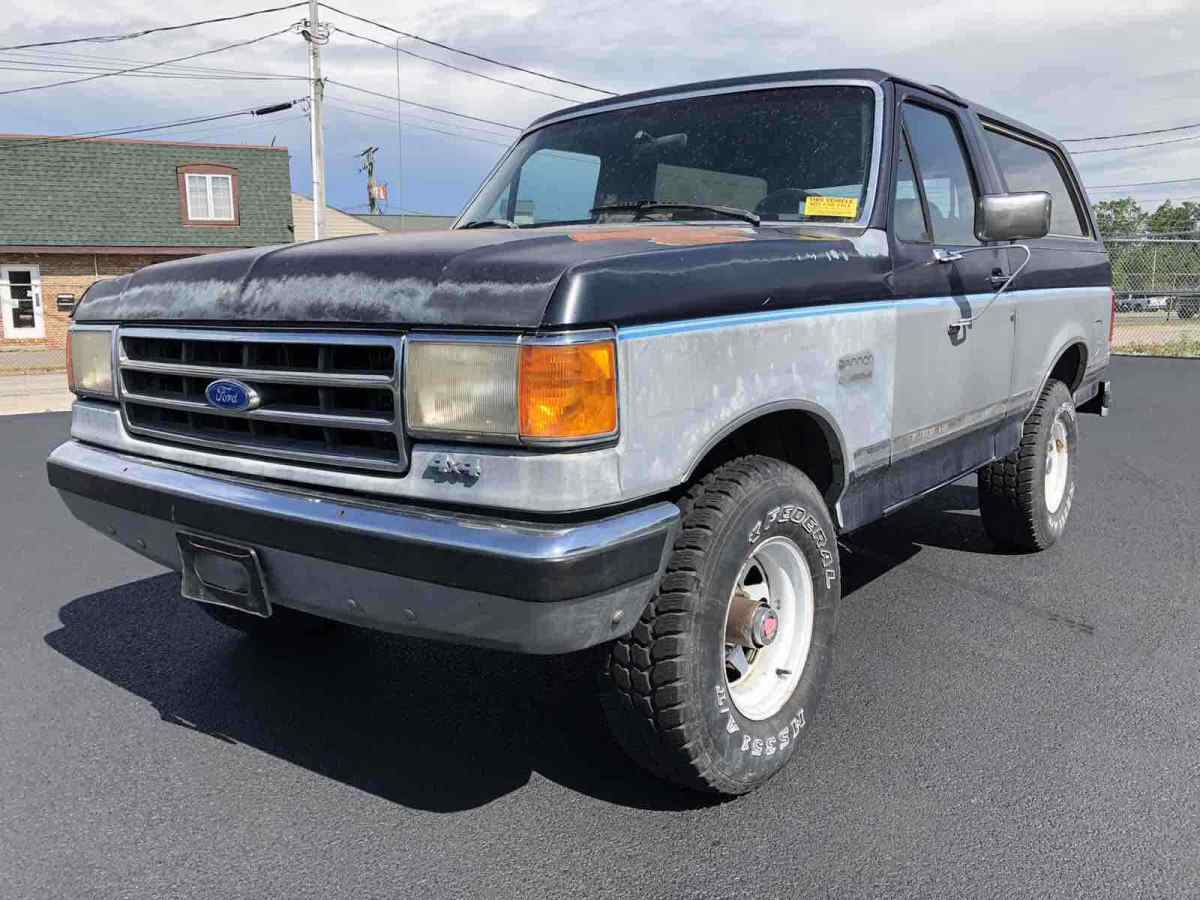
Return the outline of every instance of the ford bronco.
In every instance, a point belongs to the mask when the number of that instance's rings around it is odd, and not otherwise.
[[[71,437],[48,458],[49,478],[77,518],[181,574],[181,593],[224,623],[254,635],[291,638],[337,621],[389,631],[540,654],[585,650],[600,657],[605,712],[620,745],[651,772],[691,788],[735,795],[761,785],[797,751],[832,668],[841,582],[838,537],[976,471],[982,526],[998,545],[1034,551],[1061,537],[1076,493],[1077,411],[1105,412],[1113,309],[1110,267],[1070,157],[1053,138],[947,91],[867,69],[738,78],[649,91],[568,108],[535,121],[509,149],[450,232],[344,238],[172,261],[94,285],[78,305],[70,333]]]

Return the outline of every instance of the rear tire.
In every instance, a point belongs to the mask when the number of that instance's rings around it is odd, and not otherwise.
[[[683,525],[659,588],[631,633],[612,644],[602,672],[604,708],[616,739],[633,760],[659,777],[692,789],[735,796],[758,787],[778,772],[796,751],[832,668],[840,572],[834,528],[823,497],[810,480],[796,468],[765,456],[747,456],[725,464],[695,484],[682,501]],[[776,619],[765,645],[745,647],[745,639],[730,642],[731,613],[748,609]]]
[[[211,618],[256,640],[272,642],[311,638],[329,633],[336,628],[337,622],[276,605],[272,607],[272,616],[264,618],[238,610],[213,604],[193,601]]]
[[[978,489],[981,517],[986,532],[998,544],[1008,548],[1031,551],[1043,550],[1054,544],[1064,531],[1075,493],[1075,455],[1077,444],[1077,418],[1072,396],[1065,383],[1052,379],[1048,382],[1024,425],[1020,445],[1013,453],[982,468],[978,474]]]

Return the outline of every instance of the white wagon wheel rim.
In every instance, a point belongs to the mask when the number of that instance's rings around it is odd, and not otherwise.
[[[1045,499],[1047,510],[1053,514],[1059,509],[1065,495],[1069,472],[1069,441],[1066,425],[1061,412],[1056,415],[1051,427],[1049,442],[1046,455],[1044,485]]]
[[[750,720],[761,721],[777,713],[792,695],[803,673],[811,647],[815,614],[815,601],[811,570],[800,548],[789,537],[775,536],[756,546],[743,565],[730,596],[726,612],[726,625],[728,629],[729,612],[739,595],[770,607],[778,617],[778,628],[774,640],[762,647],[747,647],[742,643],[730,642],[723,632],[725,673],[729,696],[741,715]]]

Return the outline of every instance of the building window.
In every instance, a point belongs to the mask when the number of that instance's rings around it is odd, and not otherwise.
[[[239,220],[238,183],[237,170],[227,166],[194,164],[180,167],[178,171],[182,216],[184,225],[237,225]]]

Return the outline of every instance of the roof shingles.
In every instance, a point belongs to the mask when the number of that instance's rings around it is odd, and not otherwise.
[[[126,141],[78,141],[0,136],[0,246],[40,246],[239,247],[290,242],[292,238],[288,153],[283,149]],[[184,226],[181,213],[177,167],[194,163],[221,164],[238,169],[240,222],[237,226]]]

